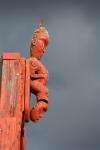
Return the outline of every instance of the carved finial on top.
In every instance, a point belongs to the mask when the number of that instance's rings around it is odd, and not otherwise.
[[[44,18],[42,18],[39,22],[38,27],[39,25],[39,28],[43,26],[44,20]]]

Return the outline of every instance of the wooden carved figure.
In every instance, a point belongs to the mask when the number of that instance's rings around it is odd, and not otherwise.
[[[40,23],[38,28],[35,31],[31,41],[30,52],[30,58],[26,58],[21,56],[22,55],[18,52],[12,52],[6,53],[4,52],[0,57],[0,150],[26,150],[26,133],[25,122],[29,122],[30,120],[34,122],[37,122],[40,118],[44,116],[45,113],[48,109],[48,90],[47,86],[48,78],[48,72],[44,65],[40,62],[41,59],[45,52],[48,45],[49,40],[49,36],[47,30],[42,25],[42,23]],[[36,102],[34,106],[33,105],[32,110],[30,110],[30,93],[31,93],[35,94],[36,98]]]

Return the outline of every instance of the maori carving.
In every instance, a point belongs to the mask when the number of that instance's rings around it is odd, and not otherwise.
[[[31,57],[30,58],[30,84],[31,92],[36,95],[37,102],[33,107],[30,114],[30,117],[32,121],[37,122],[45,113],[48,109],[48,88],[46,87],[48,80],[48,71],[45,67],[40,61],[46,51],[46,49],[48,45],[49,39],[49,35],[46,29],[42,26],[41,22],[39,26],[35,31],[31,41],[30,52]]]
[[[48,109],[48,90],[47,86],[48,80],[48,71],[44,65],[40,62],[45,52],[49,42],[49,35],[46,29],[42,24],[42,22],[41,21],[38,27],[35,31],[32,38],[31,42],[30,51],[30,58],[26,58],[21,56],[22,55],[18,52],[9,52],[5,53],[5,51],[0,57],[0,150],[26,150],[26,133],[25,122],[29,122],[30,120],[34,122],[38,122],[41,117],[43,117],[45,113]],[[33,93],[36,97],[36,102],[34,106],[30,110],[30,93]],[[9,141],[10,138],[10,143]]]

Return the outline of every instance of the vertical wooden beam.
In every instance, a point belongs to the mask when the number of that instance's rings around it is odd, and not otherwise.
[[[28,122],[30,121],[30,63],[29,59],[26,59],[26,65],[25,69],[26,67],[25,75],[26,73],[25,80],[25,121]]]
[[[25,58],[20,57],[20,53],[4,53],[2,56],[2,70],[1,83],[1,87],[0,106],[0,150],[24,150],[26,149],[22,149],[21,145],[22,139],[21,141],[22,135],[22,131],[24,127],[24,122],[23,115],[24,111],[25,89]],[[24,136],[25,138],[25,135]]]

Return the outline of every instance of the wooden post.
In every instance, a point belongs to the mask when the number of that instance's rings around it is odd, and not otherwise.
[[[24,127],[25,119],[25,111],[27,114],[26,120],[29,121],[29,114],[31,113],[27,112],[31,110],[29,110],[30,92],[30,75],[26,83],[26,74],[28,77],[29,72],[29,70],[27,74],[26,63],[27,62],[25,58],[21,57],[20,53],[3,53],[2,57],[1,55],[0,68],[0,150],[25,150],[26,146],[26,142],[25,125]],[[28,105],[28,109],[25,105],[25,98],[28,95],[26,102]]]

